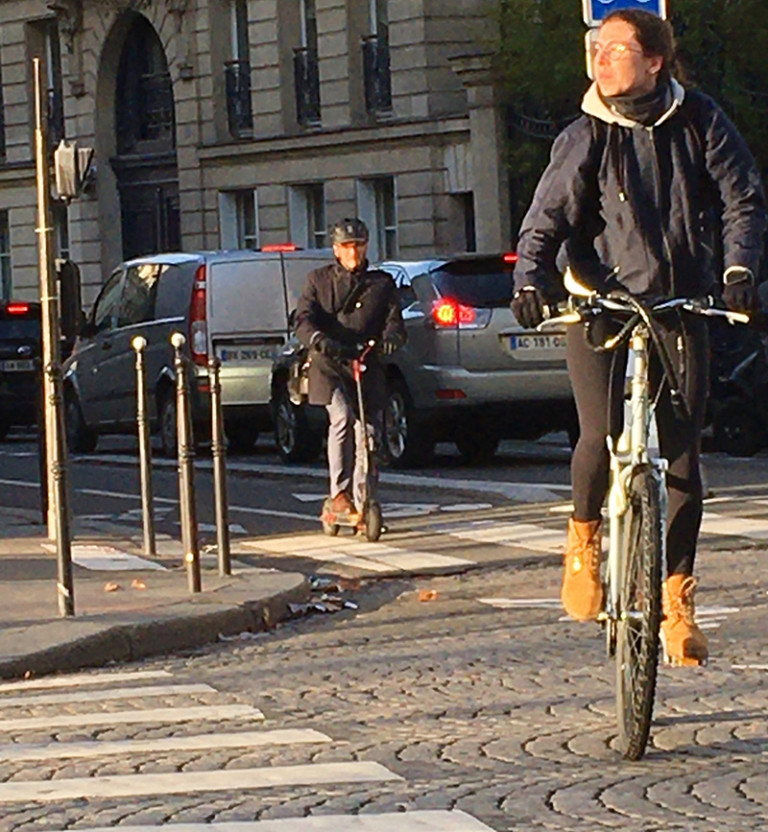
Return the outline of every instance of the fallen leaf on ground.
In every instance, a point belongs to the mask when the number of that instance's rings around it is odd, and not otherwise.
[[[114,592],[119,591],[120,587],[117,583],[113,582],[107,582],[104,586],[104,592]]]
[[[142,580],[137,578],[132,581],[131,586],[134,589],[143,590],[147,588],[146,583]]]
[[[423,589],[419,591],[418,598],[419,602],[426,602],[436,600],[438,596],[438,592],[433,589]]]

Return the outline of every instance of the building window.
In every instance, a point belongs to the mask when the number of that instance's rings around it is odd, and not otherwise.
[[[302,248],[313,249],[325,248],[327,241],[325,202],[324,186],[320,183],[307,185],[295,186],[290,189],[289,201],[291,236],[291,241]]]
[[[224,250],[247,249],[258,250],[260,246],[259,239],[258,204],[257,190],[242,190],[241,191],[223,192],[219,193],[219,205],[221,246]]]
[[[381,177],[372,179],[358,180],[357,194],[358,198],[358,214],[368,224],[370,232],[369,257],[371,261],[394,258],[398,253],[398,238],[395,182],[393,177]]]
[[[253,131],[253,118],[251,96],[251,70],[249,56],[248,17],[246,0],[233,0],[230,9],[230,34],[232,59],[225,64],[225,80],[229,130],[232,138],[246,138],[251,136]]]
[[[11,252],[9,226],[9,215],[7,210],[0,210],[0,298],[7,299],[11,298],[12,286]]]
[[[45,63],[47,78],[47,112],[48,144],[49,148],[55,148],[65,136],[65,123],[64,116],[61,53],[58,24],[56,18],[46,22],[45,37]]]
[[[294,75],[297,111],[297,120],[301,126],[311,126],[320,124],[320,97],[318,47],[318,36],[315,0],[301,0],[301,46],[294,50]]]
[[[365,102],[367,112],[372,115],[386,114],[392,111],[392,98],[387,0],[369,0],[371,34],[363,38],[363,59]]]
[[[54,203],[51,207],[52,218],[55,236],[56,246],[55,251],[58,258],[63,260],[70,259],[70,247],[69,226],[68,209],[65,203]]]

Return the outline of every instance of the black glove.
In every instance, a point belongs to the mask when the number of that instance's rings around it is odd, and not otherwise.
[[[738,271],[734,269],[725,277],[731,280],[723,286],[722,297],[725,307],[731,311],[751,314],[755,310],[757,298],[756,288],[751,272],[746,269]]]
[[[393,339],[384,339],[380,344],[378,350],[381,355],[386,356],[390,356],[400,348],[400,342]]]
[[[527,329],[535,329],[548,316],[545,312],[545,304],[539,291],[534,286],[526,286],[514,292],[514,294],[509,306],[519,324]]]

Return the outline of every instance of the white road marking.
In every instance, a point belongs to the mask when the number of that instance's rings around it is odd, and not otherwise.
[[[462,527],[454,526],[443,530],[454,537],[479,543],[489,543],[531,549],[553,553],[561,553],[565,545],[565,530],[547,528],[532,524],[524,523],[511,523],[491,521],[478,521],[466,524]]]
[[[130,711],[104,712],[84,714],[58,714],[41,717],[32,717],[0,720],[0,731],[17,731],[69,727],[82,727],[88,725],[105,725],[155,723],[173,723],[197,721],[222,721],[232,719],[264,720],[264,715],[259,709],[246,705],[231,705],[227,706],[206,706],[179,708],[164,708]]]
[[[157,563],[117,549],[111,546],[106,546],[79,544],[72,544],[71,549],[72,562],[86,569],[96,571],[130,571],[145,570],[168,571],[166,567]],[[56,552],[56,544],[44,543],[40,546],[47,551]]]
[[[439,504],[429,503],[404,503],[395,502],[382,504],[382,514],[385,519],[390,519],[423,516],[434,512],[440,509]]]
[[[404,779],[376,762],[343,762],[333,763],[212,771],[191,771],[153,774],[113,775],[42,781],[25,781],[15,780],[0,784],[0,803],[41,802],[82,799],[129,797],[144,795],[161,795],[224,791],[236,793],[241,790],[329,784],[398,781]]]
[[[246,529],[242,525],[231,523],[227,525],[231,534],[239,534],[243,535],[248,533]],[[217,527],[215,524],[203,523],[198,523],[198,529],[204,532],[213,533],[217,531]]]
[[[40,489],[40,482],[27,482],[19,480],[0,479],[0,485],[6,485],[14,487],[33,488]]]
[[[148,753],[157,754],[173,752],[188,752],[215,749],[247,748],[260,746],[327,743],[332,742],[331,738],[319,732],[309,729],[286,729],[269,731],[230,733],[213,733],[184,737],[174,737],[140,740],[102,741],[89,741],[76,743],[54,742],[42,744],[14,744],[0,745],[0,760],[29,761],[52,759],[99,758],[104,756]]]
[[[457,513],[493,509],[493,504],[489,503],[459,503],[450,505],[440,506],[440,510],[444,512],[453,512]]]
[[[159,826],[154,825],[83,828],[79,832],[114,832],[118,829],[122,832],[389,832],[395,829],[399,832],[494,832],[491,828],[461,810],[417,810],[396,813],[344,815],[312,815],[304,817],[274,819],[259,821],[213,823],[175,823]]]
[[[736,664],[732,665],[733,669],[746,669],[764,671],[768,671],[768,665],[762,664]]]
[[[522,598],[513,599],[509,598],[478,598],[478,602],[500,609],[562,609],[562,604],[560,598],[534,598],[530,599]]]
[[[0,694],[13,691],[23,690],[42,689],[110,684],[147,679],[172,678],[172,673],[162,670],[154,671],[130,671],[110,673],[82,673],[5,683],[0,684]],[[2,698],[0,698],[0,705],[2,705]]]
[[[241,542],[244,546],[261,550],[273,555],[279,555],[308,558],[328,562],[334,562],[368,571],[381,572],[396,570],[413,571],[422,568],[438,568],[469,565],[474,561],[426,552],[413,551],[378,543],[364,543],[319,535],[313,536],[301,535],[297,536],[271,538],[263,538]]]
[[[47,694],[35,694],[26,696],[0,697],[0,707],[53,704],[113,700],[132,698],[202,694],[207,693],[216,693],[216,690],[207,684],[185,684],[119,688],[112,690],[95,690]]]
[[[702,520],[701,533],[712,535],[730,535],[759,540],[768,539],[768,518],[761,520],[739,517],[732,517],[705,512]]]
[[[292,496],[296,499],[301,502],[316,502],[321,501],[327,497],[327,493],[293,493]]]

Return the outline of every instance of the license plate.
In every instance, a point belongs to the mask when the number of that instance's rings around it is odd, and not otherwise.
[[[217,354],[223,364],[232,363],[242,363],[273,362],[277,357],[280,351],[282,345],[276,344],[270,344],[266,345],[227,347],[217,348]]]
[[[0,361],[0,371],[9,372],[26,372],[34,370],[34,361],[30,359],[15,359]]]
[[[509,347],[515,358],[527,360],[550,358],[562,358],[565,353],[566,335],[552,334],[521,334],[509,336]]]

